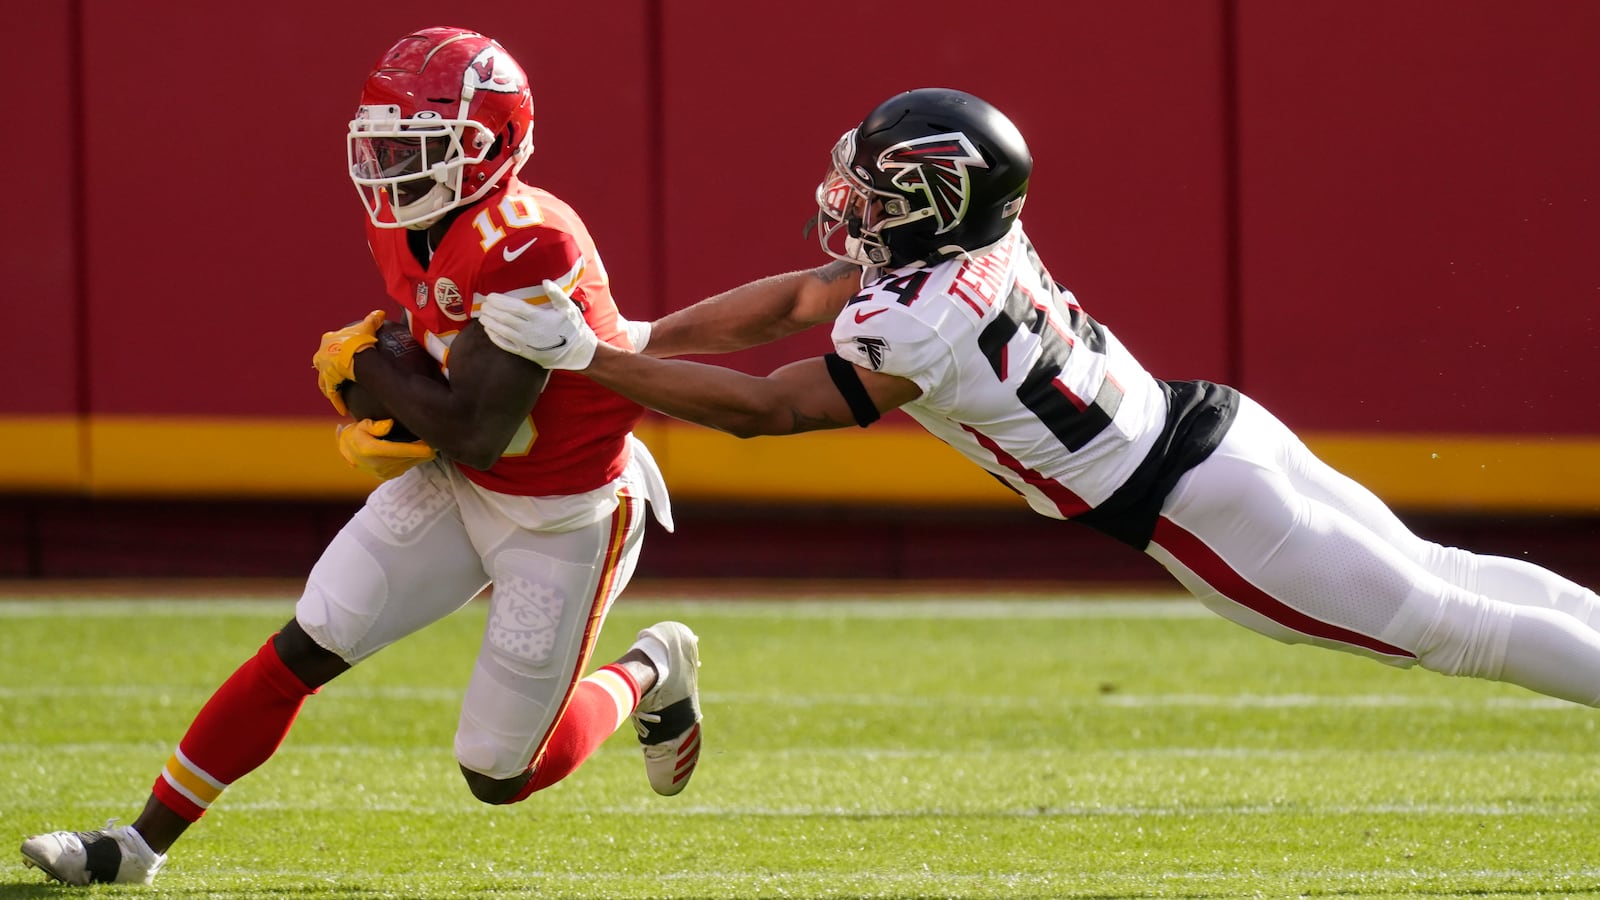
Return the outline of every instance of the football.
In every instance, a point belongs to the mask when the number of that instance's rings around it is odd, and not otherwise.
[[[384,322],[376,333],[377,341],[374,349],[384,354],[401,370],[426,376],[442,383],[447,380],[438,363],[413,336],[404,324],[393,322]],[[338,388],[352,419],[388,419],[393,418],[375,395],[354,381],[346,381]],[[408,442],[418,440],[416,435],[397,420],[385,440]]]

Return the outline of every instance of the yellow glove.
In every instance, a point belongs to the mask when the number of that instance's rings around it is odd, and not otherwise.
[[[337,442],[340,453],[351,466],[385,481],[397,477],[416,465],[434,459],[437,453],[424,442],[400,442],[384,440],[394,425],[393,419],[373,420],[368,419],[340,426],[337,431]]]
[[[353,379],[353,359],[355,354],[376,344],[376,331],[384,322],[385,314],[383,310],[374,310],[362,320],[335,331],[324,333],[320,345],[313,358],[313,364],[317,371],[319,388],[340,415],[349,415],[348,410],[338,391],[339,384]]]

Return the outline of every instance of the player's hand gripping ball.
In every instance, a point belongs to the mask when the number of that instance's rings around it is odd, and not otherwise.
[[[403,324],[386,322],[377,329],[373,349],[387,356],[398,368],[411,373],[422,375],[442,383],[447,380],[440,366]],[[351,418],[357,421],[365,419],[382,420],[394,418],[374,394],[355,381],[344,381],[338,387],[338,393]],[[391,430],[379,437],[387,441],[410,442],[418,440],[417,436],[397,420]]]
[[[374,310],[361,320],[336,330],[324,333],[311,362],[317,373],[319,389],[340,415],[346,415],[347,411],[338,392],[338,385],[353,378],[353,356],[375,344],[377,331],[386,318],[383,310]]]
[[[381,480],[387,480],[397,477],[416,465],[436,458],[436,452],[424,442],[396,442],[389,436],[396,426],[392,420],[369,420],[363,419],[339,427],[336,435],[339,452],[352,467],[365,472]]]

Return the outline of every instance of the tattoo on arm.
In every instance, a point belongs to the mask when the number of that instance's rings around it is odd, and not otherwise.
[[[837,423],[825,416],[808,416],[797,407],[791,407],[791,433],[798,433],[839,427]]]
[[[856,266],[839,260],[835,260],[817,269],[816,274],[819,279],[825,283],[833,283],[849,278],[859,278],[861,270]]]

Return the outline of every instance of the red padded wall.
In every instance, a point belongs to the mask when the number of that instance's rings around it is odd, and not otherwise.
[[[77,62],[72,53],[73,3],[21,4],[7,11],[6,50],[0,54],[0,79],[17,88],[4,158],[7,162],[5,215],[0,215],[0,292],[3,296],[9,345],[0,355],[0,406],[0,416],[76,413],[80,366],[77,345],[78,272],[82,262],[75,245],[75,225],[80,186],[75,79]]]
[[[1600,427],[1600,370],[1593,362],[1600,339],[1600,118],[1594,111],[1600,80],[1600,4],[1579,0],[1530,3],[1382,0],[1313,4],[1239,0],[1239,65],[1244,383],[1294,426],[1325,431],[1595,434]]]
[[[664,5],[662,106],[666,111],[665,233],[667,302],[674,308],[764,274],[814,266],[827,259],[800,231],[815,209],[812,197],[835,139],[884,98],[920,85],[957,87],[984,97],[1010,116],[1028,138],[1037,165],[1024,218],[1052,273],[1157,372],[1172,377],[1220,376],[1227,364],[1224,253],[1222,2],[1064,0],[1032,7],[1026,17],[982,14],[961,0],[931,0],[898,14],[834,4],[752,4],[738,0],[675,0]],[[829,349],[822,331],[739,357],[740,368],[763,372],[788,359]]]
[[[1026,219],[1052,270],[1160,376],[1235,380],[1299,429],[1380,439],[1422,431],[1488,436],[1595,435],[1600,415],[1597,243],[1600,227],[1600,127],[1592,97],[1600,78],[1600,6],[1590,1],[1396,0],[1286,4],[1263,0],[1068,0],[989,20],[954,0],[931,0],[873,34],[850,5],[751,4],[725,0],[614,0],[605,8],[503,5],[445,10],[420,0],[358,5],[289,0],[271,6],[72,0],[18,7],[3,71],[29,88],[30,130],[52,138],[28,155],[0,236],[9,320],[27,346],[1,355],[0,424],[49,439],[29,442],[38,470],[75,443],[75,415],[148,426],[159,416],[241,415],[270,425],[326,415],[306,365],[318,333],[385,302],[361,240],[361,211],[344,173],[343,135],[366,68],[400,34],[447,19],[500,37],[531,73],[537,104],[536,152],[527,177],[570,199],[591,223],[626,312],[647,318],[751,278],[824,261],[800,234],[827,151],[837,135],[890,93],[921,84],[957,85],[991,99],[1023,126],[1038,161]],[[821,333],[734,359],[754,372],[827,347]],[[62,419],[28,432],[37,413]]]
[[[630,1],[602,18],[560,7],[475,9],[458,22],[499,36],[525,63],[535,84],[539,123],[530,178],[570,198],[590,220],[626,309],[646,317],[762,274],[817,264],[822,254],[799,234],[829,145],[882,97],[915,84],[957,85],[991,99],[1024,127],[1038,162],[1027,220],[1053,271],[1160,376],[1235,378],[1299,427],[1326,431],[1592,432],[1598,400],[1588,356],[1600,335],[1592,255],[1600,221],[1600,119],[1584,113],[1600,74],[1600,7],[1578,0],[1537,4],[1392,2],[1312,6],[1255,0],[1048,4],[1020,27],[1004,16],[990,24],[952,0],[937,0],[877,38],[813,7],[713,0]],[[3,412],[73,412],[77,378],[73,313],[80,267],[88,295],[89,403],[96,414],[320,415],[304,365],[316,334],[383,302],[360,238],[360,212],[343,172],[342,134],[365,68],[396,36],[439,19],[437,5],[414,0],[363,7],[290,0],[265,17],[251,6],[82,0],[84,216],[72,212],[71,5],[34,4],[21,11],[25,40],[3,64],[46,94],[35,106],[62,146],[14,184],[33,215],[4,225],[7,280],[28,298],[11,312],[42,344],[36,356],[3,355],[0,373],[31,388],[5,395]],[[1239,306],[1230,306],[1229,90],[1238,97]],[[826,346],[821,334],[736,359],[753,371]],[[67,250],[81,227],[82,258]]]
[[[396,39],[418,28],[445,23],[477,29],[498,38],[528,70],[536,103],[535,154],[524,175],[570,200],[587,218],[625,302],[652,289],[651,231],[644,209],[647,0],[615,1],[603,18],[569,5],[483,5],[460,11],[417,0],[366,5],[287,0],[271,7],[191,2],[154,4],[128,0],[83,0],[87,136],[90,385],[94,412],[117,414],[317,415],[327,412],[308,373],[317,335],[387,303],[364,243],[360,204],[345,172],[344,135],[367,70]]]

